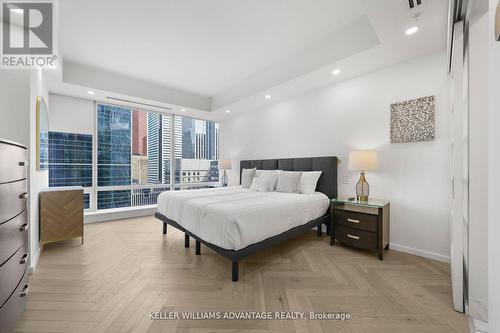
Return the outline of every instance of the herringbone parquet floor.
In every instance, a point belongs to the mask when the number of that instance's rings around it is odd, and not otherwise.
[[[152,217],[94,224],[85,226],[85,244],[81,247],[78,240],[47,245],[39,260],[36,272],[31,276],[27,309],[16,329],[21,332],[220,332],[228,333],[239,332],[407,332],[446,333],[467,331],[466,317],[452,310],[449,265],[390,250],[382,263],[374,255],[341,246],[330,247],[327,238],[318,239],[313,231],[240,262],[240,282],[231,283],[230,261],[202,246],[202,256],[194,256],[194,241],[189,249],[184,249],[184,234],[169,227],[168,237],[161,234],[161,224]],[[348,321],[316,320],[150,320],[150,312],[187,311],[191,312],[214,311],[254,311],[349,312],[353,317]]]

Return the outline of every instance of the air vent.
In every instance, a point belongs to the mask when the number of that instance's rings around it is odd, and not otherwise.
[[[417,6],[420,5],[421,5],[421,0],[409,0],[409,5],[410,9],[413,9],[415,6],[415,2]]]
[[[172,110],[172,108],[156,105],[139,102],[135,101],[118,98],[112,97],[107,96],[106,98],[112,100],[123,102],[130,103],[143,106],[150,107],[167,110]]]

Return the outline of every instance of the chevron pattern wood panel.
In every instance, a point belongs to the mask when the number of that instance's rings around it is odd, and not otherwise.
[[[56,241],[65,240],[77,237],[81,237],[83,243],[83,189],[77,189],[75,190],[51,190],[40,193],[40,242],[43,244]]]
[[[184,333],[221,332],[225,333],[246,332],[260,333],[269,332],[413,332],[442,333],[467,332],[467,317],[452,310],[449,265],[390,250],[381,262],[372,254],[337,245],[331,248],[326,237],[319,239],[312,231],[240,262],[240,282],[231,283],[231,262],[203,246],[201,256],[194,256],[194,241],[189,249],[184,249],[184,234],[170,227],[167,236],[161,235],[161,223],[151,217],[85,225],[86,243],[82,246],[76,241],[49,244],[40,257],[37,269],[30,279],[30,289],[25,313],[17,328],[17,332],[175,332]],[[151,320],[149,314],[156,311],[250,311],[349,312],[353,319],[346,321],[316,320],[280,320],[262,321],[240,320]]]

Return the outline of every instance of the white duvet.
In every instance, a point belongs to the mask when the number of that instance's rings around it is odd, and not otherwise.
[[[329,199],[325,194],[318,192],[310,194],[298,194],[274,192],[263,193],[240,187],[228,187],[224,188],[174,191],[162,192],[158,198],[158,211],[163,215],[179,224],[184,228],[204,240],[220,247],[231,250],[238,250],[323,216],[327,212],[329,205]]]

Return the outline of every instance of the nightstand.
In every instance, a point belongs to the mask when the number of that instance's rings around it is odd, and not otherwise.
[[[347,198],[331,199],[330,214],[332,221],[332,229],[330,235],[330,242],[332,246],[336,240],[346,245],[357,248],[371,250],[377,250],[379,259],[383,261],[384,251],[389,249],[390,215],[390,204],[388,201],[372,200],[365,202]]]

